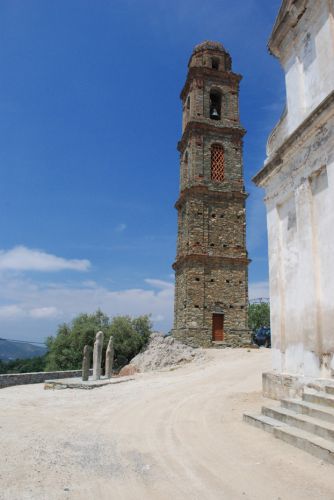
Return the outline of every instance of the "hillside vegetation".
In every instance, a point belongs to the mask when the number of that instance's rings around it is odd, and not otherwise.
[[[46,352],[46,347],[38,346],[31,343],[26,343],[7,340],[0,338],[0,360],[5,361],[10,361],[18,359],[25,359],[32,358],[38,356],[43,356]]]
[[[25,373],[36,372],[40,372],[45,371],[46,361],[46,355],[40,356],[29,359],[18,359],[7,362],[0,360],[0,374]]]

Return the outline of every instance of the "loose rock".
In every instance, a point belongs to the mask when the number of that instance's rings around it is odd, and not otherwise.
[[[119,373],[119,376],[128,376],[133,375],[139,372],[139,369],[135,366],[132,364],[128,364],[121,369]]]
[[[141,372],[177,367],[182,364],[188,363],[196,359],[204,359],[206,356],[204,350],[200,348],[193,348],[182,343],[170,336],[166,337],[160,334],[155,333],[151,335],[148,345],[145,350],[137,355],[131,360],[131,364],[126,366],[134,366]]]

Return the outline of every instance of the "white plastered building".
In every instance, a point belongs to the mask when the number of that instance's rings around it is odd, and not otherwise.
[[[283,0],[269,43],[269,51],[278,58],[285,73],[286,91],[286,108],[279,122],[270,136],[267,145],[267,158],[262,169],[252,180],[265,190],[269,247],[269,266],[273,367],[273,374],[264,374],[264,393],[271,397],[282,396],[281,388],[274,385],[289,386],[296,381],[317,378],[334,378],[334,0]]]

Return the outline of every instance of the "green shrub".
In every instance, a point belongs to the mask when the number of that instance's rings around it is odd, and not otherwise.
[[[248,314],[249,328],[254,331],[263,326],[270,327],[270,307],[269,303],[265,302],[260,302],[258,303],[254,303],[249,305]]]
[[[104,348],[106,347],[111,335],[113,335],[114,351],[115,351],[114,364],[115,368],[118,369],[127,364],[146,344],[152,331],[152,326],[148,316],[141,316],[133,319],[128,316],[118,316],[111,319],[100,310],[95,313],[90,315],[86,314],[81,314],[74,319],[70,324],[63,324],[59,326],[55,337],[49,337],[47,340],[48,351],[46,369],[47,371],[60,370],[72,370],[81,368],[83,349],[86,344],[93,346],[96,333],[101,329],[104,334]]]

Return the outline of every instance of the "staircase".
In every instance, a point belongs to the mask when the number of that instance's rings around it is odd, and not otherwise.
[[[301,399],[282,399],[279,406],[263,406],[261,415],[244,414],[244,421],[273,434],[276,437],[306,451],[319,458],[334,464],[334,386],[325,385],[319,389],[314,389],[304,388],[304,392]]]

